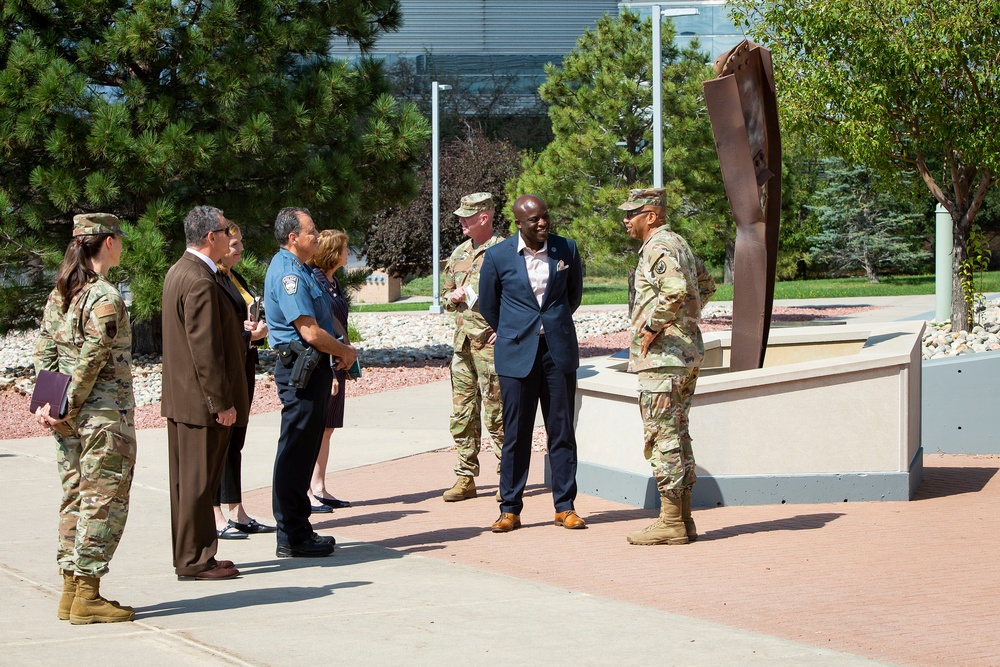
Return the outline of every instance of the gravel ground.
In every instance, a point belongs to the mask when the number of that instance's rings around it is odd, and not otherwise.
[[[347,382],[348,396],[358,396],[445,380],[449,377],[450,342],[453,328],[438,316],[415,315],[371,316],[352,317],[365,339],[360,345],[364,370],[362,379]],[[33,374],[28,366],[34,343],[34,333],[7,336],[0,350],[0,440],[48,435],[49,431],[37,425],[28,413]],[[623,310],[581,312],[577,325],[582,357],[609,355],[626,348],[629,343],[626,314]],[[854,307],[841,309],[775,308],[773,321],[810,321],[820,318],[833,318],[873,309],[873,307]],[[279,410],[280,406],[270,373],[262,372],[258,376],[251,414],[257,414]],[[158,398],[159,382],[159,360],[136,360],[136,383],[149,383],[143,390]],[[138,429],[165,427],[158,401],[136,407],[135,422]],[[731,312],[709,305],[702,326],[704,332],[731,328]],[[418,332],[420,346],[414,346],[414,330]]]
[[[448,360],[432,360],[421,363],[413,362],[393,367],[373,367],[364,369],[362,379],[347,382],[347,396],[359,396],[450,379]],[[49,435],[49,431],[38,425],[28,414],[29,396],[12,389],[0,390],[0,439],[8,439]],[[581,354],[585,356],[597,356],[619,351],[628,345],[628,336],[626,332],[619,332],[581,341]],[[251,414],[259,414],[280,410],[281,406],[272,378],[268,376],[257,380]],[[166,427],[165,419],[160,416],[160,403],[136,407],[135,420],[137,429]]]

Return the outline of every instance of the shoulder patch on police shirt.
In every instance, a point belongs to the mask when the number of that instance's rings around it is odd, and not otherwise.
[[[287,295],[292,295],[297,292],[298,284],[298,276],[293,275],[289,275],[282,278],[282,284]]]

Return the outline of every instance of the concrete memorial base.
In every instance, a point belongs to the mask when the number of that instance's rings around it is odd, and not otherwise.
[[[922,479],[921,418],[921,336],[924,322],[896,322],[881,324],[771,329],[764,369],[728,372],[729,331],[706,334],[706,357],[689,418],[698,477],[693,494],[694,506],[811,503],[910,499]],[[580,492],[644,508],[658,507],[660,498],[643,453],[643,431],[637,403],[637,377],[626,372],[627,359],[610,357],[585,360],[579,371],[576,403],[579,456],[578,481]]]

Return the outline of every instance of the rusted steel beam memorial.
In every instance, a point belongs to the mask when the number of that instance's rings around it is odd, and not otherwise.
[[[711,123],[717,147],[726,192],[737,227],[735,255],[731,371],[757,369],[763,366],[771,319],[779,235],[781,200],[781,145],[771,53],[765,48],[746,40],[714,61],[717,78],[703,83]]]

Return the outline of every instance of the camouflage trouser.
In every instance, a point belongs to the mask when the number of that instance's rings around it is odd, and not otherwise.
[[[689,431],[688,415],[698,376],[698,369],[671,368],[669,373],[658,371],[644,371],[640,373],[640,380],[653,380],[644,384],[648,386],[659,379],[664,391],[639,391],[639,405],[644,427],[644,456],[650,464],[661,496],[678,498],[695,484],[697,478]]]
[[[493,441],[494,452],[499,462],[504,435],[499,382],[494,365],[494,348],[491,344],[476,350],[467,338],[461,349],[455,349],[451,365],[451,375],[453,398],[453,410],[450,420],[450,430],[458,450],[458,462],[455,468],[455,475],[477,477],[480,471],[479,459],[482,431],[480,417],[481,408],[484,408],[486,428]]]
[[[60,568],[88,576],[100,577],[108,571],[108,565],[119,544],[126,522],[136,456],[136,440],[132,410],[91,410],[81,412],[77,418],[64,426],[66,434],[56,433],[57,457],[63,491],[63,497],[60,509],[59,542],[57,560]]]

